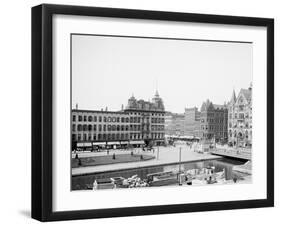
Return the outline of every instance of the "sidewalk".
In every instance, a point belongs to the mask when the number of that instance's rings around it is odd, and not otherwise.
[[[192,149],[185,145],[180,145],[176,147],[160,147],[158,157],[157,159],[157,148],[155,148],[155,152],[144,152],[140,149],[135,149],[134,153],[139,154],[143,154],[154,155],[156,159],[145,161],[139,162],[123,163],[119,163],[107,165],[94,166],[74,168],[72,170],[72,176],[84,175],[88,174],[113,171],[130,169],[137,168],[149,167],[165,165],[174,164],[179,164],[180,149],[181,147],[181,163],[184,163],[197,161],[208,160],[221,159],[222,157],[209,154],[200,154],[196,152]],[[102,152],[98,153],[82,153],[78,156],[82,158],[85,157],[91,157],[103,155],[107,155],[107,152]],[[121,153],[130,153],[130,151],[111,150],[110,154],[116,153],[120,154]]]

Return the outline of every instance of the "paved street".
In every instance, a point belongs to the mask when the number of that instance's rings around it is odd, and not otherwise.
[[[205,160],[219,159],[223,157],[216,156],[209,154],[200,154],[194,151],[193,149],[186,145],[178,145],[175,147],[159,147],[159,155],[156,147],[154,152],[149,152],[147,151],[143,152],[140,148],[134,149],[134,153],[142,154],[154,155],[156,159],[145,161],[140,162],[124,163],[120,163],[108,165],[92,166],[88,167],[72,168],[72,175],[80,175],[101,172],[112,171],[124,169],[129,169],[134,168],[145,167],[178,163],[180,154],[180,147],[181,149],[181,162],[188,162]],[[102,152],[93,152],[79,153],[79,158],[87,157],[91,157],[103,155],[107,155],[106,151]],[[131,150],[127,151],[121,150],[110,150],[110,156],[114,153],[119,154],[131,153]],[[72,157],[75,157],[75,154],[72,154]]]

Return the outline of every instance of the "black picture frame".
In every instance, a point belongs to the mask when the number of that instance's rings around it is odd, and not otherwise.
[[[32,8],[32,218],[43,221],[71,220],[75,219],[98,218],[117,217],[143,215],[176,213],[187,212],[238,209],[264,207],[270,207],[274,206],[274,20],[266,18],[240,17],[234,16],[211,15],[169,12],[136,10],[130,9],[106,8],[75,6],[57,5],[43,4]],[[52,19],[54,14],[90,16],[136,19],[189,22],[218,24],[260,26],[267,28],[267,140],[267,198],[255,200],[216,202],[188,204],[177,204],[154,206],[89,210],[79,210],[55,212],[52,209],[52,115],[53,106],[52,99],[53,97],[52,90]]]

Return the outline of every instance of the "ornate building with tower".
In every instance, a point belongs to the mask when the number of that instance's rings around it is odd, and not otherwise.
[[[158,145],[164,143],[165,127],[165,110],[163,102],[159,95],[157,90],[155,95],[152,99],[153,102],[141,100],[143,99],[138,100],[133,96],[128,100],[128,104],[124,112],[130,115],[130,139],[134,140],[135,139],[140,139],[144,141],[146,145],[150,144],[154,144]]]
[[[247,89],[241,89],[237,97],[234,90],[230,101],[228,104],[228,141],[231,146],[240,147],[252,147],[252,85]]]
[[[110,147],[115,146],[126,146],[131,145],[136,146],[145,145],[159,145],[164,143],[165,129],[165,110],[163,102],[159,95],[157,91],[151,102],[150,101],[138,100],[133,96],[128,100],[127,108],[116,111],[108,111],[107,109],[99,111],[93,110],[82,110],[77,108],[72,110],[72,143],[82,147],[106,146]]]

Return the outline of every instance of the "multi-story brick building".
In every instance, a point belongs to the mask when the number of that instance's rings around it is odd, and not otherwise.
[[[169,135],[170,136],[174,135],[176,136],[180,136],[184,135],[184,122],[185,118],[184,114],[175,113],[167,112],[166,112],[165,119],[165,134]]]
[[[230,145],[238,147],[251,147],[252,143],[252,85],[247,89],[241,89],[239,93],[237,99],[234,90],[230,101],[228,104],[228,141]]]
[[[164,138],[165,132],[164,128],[165,122],[164,115],[165,117],[165,111],[163,102],[157,91],[155,96],[152,100],[152,102],[141,100],[136,100],[133,96],[128,100],[128,104],[125,110],[115,111],[97,111],[74,109],[72,111],[72,139],[73,143],[79,143],[87,146],[104,145],[110,146],[111,145],[131,145],[138,146],[144,144],[148,145],[151,144],[159,144],[164,143]]]
[[[157,91],[151,102],[142,100],[138,100],[133,96],[128,100],[128,104],[124,112],[129,114],[130,120],[130,132],[131,140],[138,139],[142,139],[146,145],[151,144],[155,144],[159,145],[164,142],[165,134],[165,110],[163,102],[159,95]]]
[[[185,108],[184,119],[184,134],[187,136],[191,136],[200,137],[200,112],[199,112],[197,107],[193,107],[195,108]]]
[[[200,135],[201,139],[206,140],[214,140],[217,142],[223,142],[223,143],[227,142],[228,135],[227,134],[228,109],[226,104],[224,105],[217,105],[212,103],[211,101],[207,100],[205,103],[204,101],[201,108],[200,121]]]

